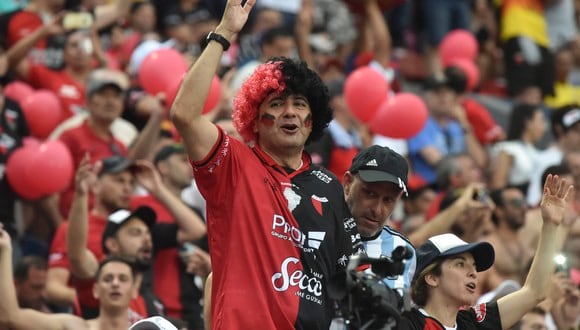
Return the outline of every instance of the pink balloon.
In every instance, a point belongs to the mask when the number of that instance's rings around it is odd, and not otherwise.
[[[466,85],[468,91],[472,91],[476,88],[479,83],[480,75],[479,70],[476,64],[472,61],[467,59],[460,58],[456,58],[452,60],[447,66],[453,66],[458,68],[463,71],[466,77],[467,81],[467,87]]]
[[[20,104],[25,98],[33,93],[34,89],[29,85],[23,82],[19,81],[15,81],[8,84],[4,87],[4,95],[9,98],[12,99]]]
[[[183,56],[175,50],[166,48],[153,51],[145,57],[139,69],[139,83],[145,91],[152,95],[156,95],[159,93],[164,92],[174,84],[176,79],[183,76],[187,69],[187,65]]]
[[[345,82],[344,89],[344,94],[345,100],[353,115],[359,120],[366,123],[372,119],[381,104],[387,99],[389,90],[389,84],[381,74],[374,69],[367,66],[356,69],[348,76]]]
[[[29,200],[34,200],[43,196],[42,192],[34,188],[34,182],[39,175],[33,176],[30,170],[34,160],[39,150],[39,146],[29,145],[24,144],[24,146],[15,150],[10,156],[6,164],[6,174],[7,180],[14,192],[22,198]]]
[[[220,100],[221,96],[221,82],[218,76],[214,76],[211,83],[210,90],[207,97],[203,107],[202,114],[204,114],[208,113],[215,108],[218,104]]]
[[[384,102],[380,107],[376,115],[370,123],[371,130],[376,133],[389,137],[403,139],[407,139],[412,137],[419,133],[426,123],[428,116],[428,110],[422,99],[415,95],[410,93],[399,93]]]
[[[22,101],[21,106],[29,129],[32,136],[42,139],[45,139],[58,125],[62,116],[61,104],[57,96],[53,92],[46,90],[38,90],[29,95]]]
[[[70,185],[73,177],[74,171],[72,155],[66,145],[59,140],[52,140],[44,143],[39,146],[38,151],[29,169],[32,177],[34,177],[33,187],[44,195],[48,195],[62,191]],[[42,173],[42,175],[34,175],[34,173]]]
[[[443,66],[447,66],[453,59],[458,58],[467,59],[473,61],[475,60],[478,52],[478,45],[475,38],[471,32],[464,30],[453,30],[444,37],[439,46],[439,55]]]

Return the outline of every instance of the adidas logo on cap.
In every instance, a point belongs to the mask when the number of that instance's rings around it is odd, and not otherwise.
[[[371,160],[365,164],[367,165],[365,166],[378,166],[378,164],[376,160],[377,159],[373,159]]]

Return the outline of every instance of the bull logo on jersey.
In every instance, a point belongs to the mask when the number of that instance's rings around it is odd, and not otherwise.
[[[485,320],[486,314],[486,305],[483,303],[472,307],[472,309],[474,312],[476,317],[476,321],[479,323],[483,322]]]
[[[288,203],[288,208],[292,211],[300,204],[301,198],[292,188],[288,187],[287,186],[284,190],[283,194],[286,199]]]
[[[315,209],[320,216],[324,215],[323,214],[322,207],[322,203],[327,203],[328,201],[329,200],[325,197],[320,197],[313,194],[311,197],[311,201]]]

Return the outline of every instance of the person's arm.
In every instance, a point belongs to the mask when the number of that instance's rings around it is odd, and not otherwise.
[[[491,175],[490,188],[493,189],[499,189],[504,187],[507,185],[509,173],[513,163],[513,157],[504,151],[500,151],[497,157],[494,161],[493,168]]]
[[[459,215],[468,209],[474,207],[483,207],[482,203],[474,200],[472,197],[477,188],[481,190],[482,186],[477,184],[471,184],[465,189],[464,189],[461,195],[452,205],[436,215],[433,219],[420,226],[413,232],[408,237],[411,242],[414,246],[420,246],[430,237],[444,233],[449,232]]]
[[[52,330],[87,329],[85,321],[73,315],[61,314],[47,314],[29,309],[20,309],[18,305],[17,297],[14,284],[12,265],[12,248],[10,238],[7,232],[0,226],[0,292],[2,292],[2,296],[0,300],[0,328],[4,329],[25,330],[29,329]]]
[[[150,162],[143,160],[136,161],[138,168],[136,175],[137,182],[141,185],[167,208],[173,216],[179,228],[177,235],[177,241],[180,243],[196,240],[202,238],[207,232],[205,224],[199,215],[192,210],[177,196],[171,192],[163,182],[159,174]]]
[[[99,31],[104,28],[114,23],[118,20],[124,18],[128,15],[130,7],[132,0],[116,0],[116,3],[105,4],[97,6],[95,9],[95,28]]]
[[[211,41],[207,46],[193,66],[186,74],[180,87],[171,110],[171,118],[182,137],[191,161],[199,161],[205,158],[215,144],[219,136],[217,127],[201,115],[202,109],[209,91],[212,79],[216,72],[223,52],[223,47],[217,42]],[[247,0],[242,7],[242,0],[228,0],[222,19],[214,32],[231,41],[247,21],[249,13],[256,0]]]
[[[67,268],[61,267],[50,267],[47,272],[46,293],[47,301],[56,305],[63,306],[69,306],[73,305],[76,299],[76,290],[68,286],[67,284],[70,277],[70,272]]]
[[[317,70],[309,40],[313,23],[313,12],[314,10],[312,0],[303,0],[301,8],[297,16],[294,28],[296,43],[299,55],[302,60],[307,63],[308,67],[315,71]]]
[[[484,169],[487,164],[487,154],[485,149],[481,145],[477,139],[469,122],[465,113],[465,109],[461,105],[458,97],[455,101],[455,105],[452,110],[454,118],[456,119],[463,129],[466,148],[467,152],[472,158],[476,164],[480,169]]]
[[[76,173],[75,180],[75,191],[69,215],[66,243],[67,255],[69,259],[71,272],[76,278],[83,279],[88,279],[93,278],[96,273],[98,266],[98,262],[96,256],[87,248],[88,242],[89,195],[91,185],[94,184],[100,163],[93,166],[89,163],[91,159],[87,153],[82,160]]]
[[[26,58],[28,54],[39,41],[51,36],[63,33],[64,31],[61,25],[65,13],[58,13],[50,23],[42,26],[23,38],[7,50],[6,54],[7,56],[9,66],[17,73],[17,75],[23,79],[27,79],[30,66]]]
[[[502,324],[502,328],[506,329],[512,327],[526,312],[530,310],[544,299],[552,275],[554,270],[554,257],[558,249],[557,235],[556,235],[559,225],[571,226],[571,224],[563,221],[566,207],[569,202],[573,199],[574,191],[574,187],[557,176],[548,175],[544,186],[544,190],[541,203],[541,207],[543,224],[538,246],[529,272],[523,287],[517,291],[499,299],[498,306]]]
[[[370,29],[372,36],[374,48],[373,51],[375,60],[384,68],[389,68],[391,52],[391,38],[386,21],[377,0],[365,0],[364,3],[367,21],[366,22]]]
[[[214,274],[210,273],[207,278],[205,283],[204,292],[204,297],[203,316],[205,329],[211,329],[211,301],[212,279],[213,275]]]
[[[149,112],[149,117],[147,123],[129,149],[129,158],[134,160],[143,159],[150,159],[151,146],[156,144],[159,139],[160,134],[159,134],[162,121],[163,121],[165,110],[161,102],[161,97],[147,95],[137,102],[136,107],[138,111]]]
[[[419,153],[424,160],[430,165],[434,167],[436,167],[439,162],[443,157],[442,153],[433,145],[427,145],[419,151]]]

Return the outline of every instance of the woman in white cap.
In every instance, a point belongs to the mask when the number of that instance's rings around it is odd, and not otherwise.
[[[417,269],[412,284],[412,298],[419,308],[403,313],[398,329],[509,329],[528,311],[538,304],[543,299],[554,268],[553,258],[556,254],[557,242],[564,238],[573,221],[569,219],[564,220],[566,206],[573,198],[574,188],[568,183],[556,176],[549,175],[545,182],[541,205],[543,224],[540,241],[530,271],[522,288],[501,298],[496,302],[473,306],[477,299],[477,273],[490,268],[494,261],[494,249],[488,242],[467,243],[452,234],[445,234],[432,237],[417,250]]]

